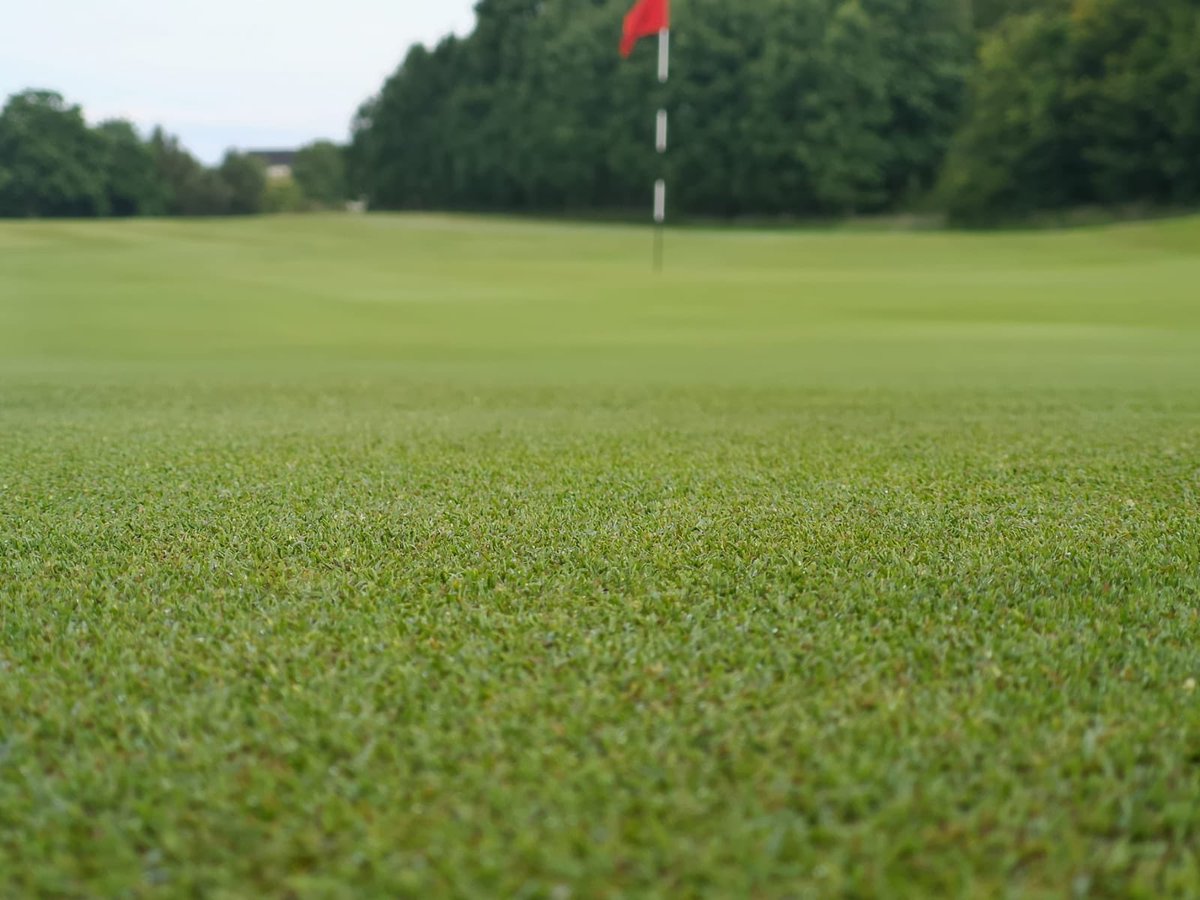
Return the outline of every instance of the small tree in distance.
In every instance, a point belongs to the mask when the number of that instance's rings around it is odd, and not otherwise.
[[[304,212],[310,208],[310,202],[293,177],[287,177],[268,180],[264,196],[264,211],[271,214]]]
[[[314,204],[327,208],[341,208],[348,198],[348,191],[345,150],[329,141],[318,141],[299,150],[293,165],[293,177],[306,198]]]
[[[236,215],[250,215],[262,213],[267,181],[265,166],[258,158],[230,150],[226,155],[218,171],[221,179],[229,190],[229,212]]]

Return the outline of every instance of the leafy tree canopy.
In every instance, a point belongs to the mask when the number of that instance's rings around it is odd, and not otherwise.
[[[293,176],[296,183],[310,201],[327,208],[336,208],[344,204],[349,195],[346,166],[346,154],[344,149],[328,141],[318,141],[299,150],[293,165]]]
[[[94,164],[101,151],[101,140],[88,127],[79,107],[67,104],[62,96],[51,91],[30,90],[10,97],[0,114],[0,215],[20,217],[43,216],[93,216],[108,212],[104,173]]]

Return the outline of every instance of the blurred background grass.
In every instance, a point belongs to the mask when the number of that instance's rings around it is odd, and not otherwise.
[[[0,224],[0,296],[5,297],[0,347],[10,377],[89,365],[98,376],[128,366],[155,374],[228,369],[279,377],[340,368],[402,377],[540,383],[641,383],[912,387],[1178,389],[1196,384],[1200,307],[1195,301],[1200,223],[1193,219],[1065,232],[996,235],[682,232],[670,234],[668,272],[659,278],[649,272],[649,235],[637,229],[519,224],[501,220],[379,216],[278,219],[269,221]]]

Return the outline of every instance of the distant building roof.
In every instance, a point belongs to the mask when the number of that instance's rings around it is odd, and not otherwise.
[[[292,166],[297,155],[297,151],[289,150],[268,149],[266,150],[250,150],[246,151],[246,155],[259,159],[268,166]]]

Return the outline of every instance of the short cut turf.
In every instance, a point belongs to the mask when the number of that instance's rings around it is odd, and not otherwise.
[[[665,274],[651,275],[646,231],[374,215],[242,221],[0,225],[0,894],[11,896],[284,896],[671,897],[1196,895],[1200,880],[1200,220],[1035,235],[670,233]]]

